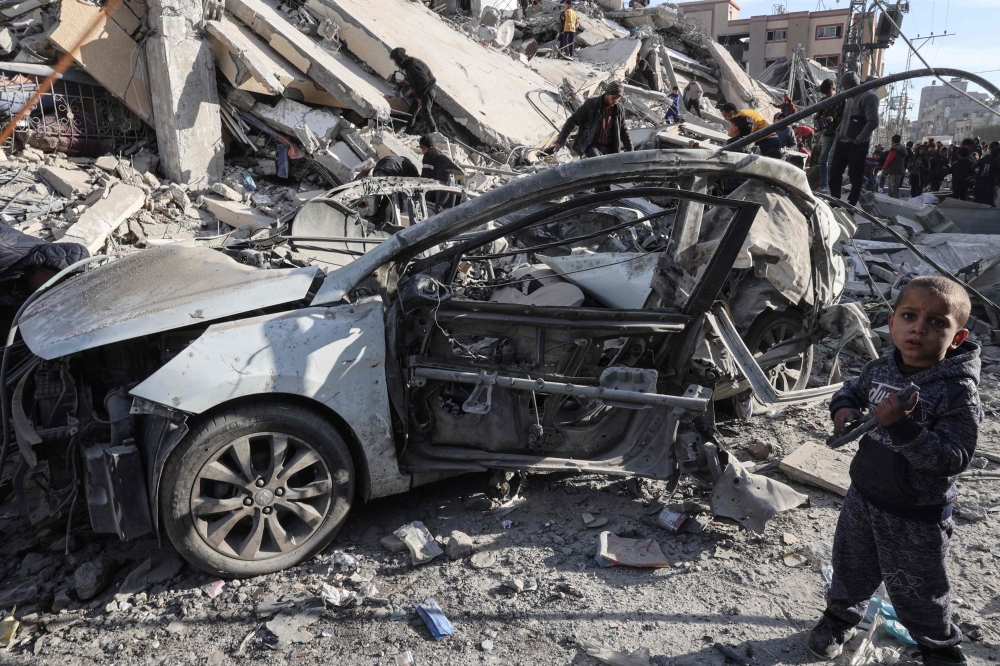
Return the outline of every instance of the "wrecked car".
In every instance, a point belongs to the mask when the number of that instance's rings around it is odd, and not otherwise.
[[[664,479],[674,485],[686,473],[712,489],[712,510],[760,533],[769,517],[806,499],[786,485],[750,473],[728,452],[714,422],[717,400],[752,395],[767,405],[828,397],[838,386],[807,387],[813,343],[845,332],[839,300],[845,265],[833,248],[843,232],[829,206],[813,197],[801,169],[767,158],[702,150],[636,152],[574,162],[508,184],[365,246],[365,217],[326,196],[307,204],[299,219],[311,218],[328,254],[346,249],[350,260],[333,270],[282,263],[281,244],[270,249],[273,261],[247,266],[214,249],[168,246],[129,255],[56,286],[28,307],[18,322],[27,349],[4,380],[13,386],[11,412],[21,459],[14,482],[17,500],[33,521],[65,509],[80,492],[87,500],[92,528],[127,538],[162,532],[192,564],[221,576],[255,576],[291,566],[315,554],[335,536],[354,502],[403,492],[420,484],[471,471],[574,471]],[[723,181],[733,190],[726,196],[713,194]]]

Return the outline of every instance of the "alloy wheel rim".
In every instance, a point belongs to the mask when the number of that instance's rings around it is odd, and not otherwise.
[[[781,363],[766,371],[767,376],[772,386],[779,391],[786,392],[794,390],[796,384],[801,376],[803,368],[806,351],[802,351],[795,360]],[[776,345],[793,338],[798,332],[792,325],[786,322],[778,322],[764,332],[756,348],[753,352],[755,356],[760,356]]]
[[[315,448],[303,440],[284,433],[267,432],[243,436],[221,447],[199,470],[190,497],[191,516],[197,531],[209,547],[226,557],[249,561],[265,560],[291,552],[308,541],[324,522],[332,503],[333,479],[327,466]]]

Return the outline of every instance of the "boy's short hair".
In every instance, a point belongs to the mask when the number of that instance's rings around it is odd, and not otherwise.
[[[726,102],[718,106],[720,112],[726,113],[725,112],[737,113],[738,111],[737,107],[732,102]]]
[[[426,148],[430,149],[434,148],[434,141],[433,137],[429,134],[424,134],[419,139],[419,145]]]
[[[902,139],[901,135],[897,134],[891,138],[892,143],[897,144],[902,140]]]
[[[826,94],[832,90],[834,86],[834,81],[831,79],[825,79],[820,85],[820,89],[821,93]]]
[[[960,327],[964,328],[969,318],[971,310],[971,302],[965,289],[957,283],[943,276],[921,276],[914,278],[901,289],[894,304],[894,310],[899,307],[908,293],[914,290],[922,289],[941,297],[948,304],[949,314],[953,314]]]
[[[968,148],[963,146],[959,149],[958,154],[960,158],[965,158],[969,157],[970,153],[969,149]]]

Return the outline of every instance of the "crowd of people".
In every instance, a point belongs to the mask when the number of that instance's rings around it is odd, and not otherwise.
[[[908,141],[903,145],[901,135],[894,135],[889,149],[877,145],[867,159],[866,174],[866,186],[870,189],[886,189],[891,198],[899,198],[904,176],[908,181],[910,197],[917,197],[926,192],[940,193],[946,178],[951,175],[950,197],[966,200],[971,193],[974,202],[995,207],[1000,163],[1000,140],[986,145],[979,137],[962,139],[961,143],[945,145],[940,141],[927,139],[919,143]]]

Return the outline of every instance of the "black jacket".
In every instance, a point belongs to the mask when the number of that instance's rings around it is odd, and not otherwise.
[[[462,169],[449,157],[438,148],[431,148],[428,152],[424,154],[422,161],[422,177],[436,180],[442,183],[448,184],[450,173],[457,172],[459,175],[463,173]]]
[[[372,175],[378,177],[418,177],[421,175],[416,166],[408,158],[397,156],[388,156],[379,160],[373,170]]]
[[[835,136],[837,133],[840,127],[844,111],[844,101],[837,104],[822,111],[821,113],[824,117],[831,117],[833,121],[828,123],[824,132],[824,136]]]
[[[910,415],[890,426],[878,426],[864,435],[850,467],[852,484],[866,500],[880,509],[901,517],[924,522],[938,522],[949,517],[957,492],[955,482],[959,474],[967,468],[976,451],[980,424],[984,416],[978,393],[980,374],[980,347],[967,341],[949,357],[937,364],[905,378],[900,369],[901,357],[897,349],[892,355],[867,363],[858,377],[847,380],[831,401],[831,414],[844,407],[862,410],[880,402],[890,393],[897,393],[911,382],[920,387],[918,404]]]
[[[948,158],[938,155],[933,155],[930,160],[930,176],[931,180],[936,181],[942,180],[948,172]]]
[[[27,268],[42,267],[57,271],[61,270],[89,256],[88,250],[82,245],[74,243],[49,243],[38,238],[28,235],[5,224],[0,224],[0,281],[14,280],[20,277]]]
[[[423,99],[431,92],[436,84],[436,80],[426,63],[416,58],[411,57],[407,57],[399,66],[404,73],[406,79],[415,92],[416,97]]]
[[[579,131],[572,147],[577,153],[582,154],[594,143],[600,129],[603,100],[603,96],[587,99],[569,118],[564,125],[557,139],[557,143],[564,146],[573,129],[579,126]],[[608,149],[609,153],[627,152],[631,152],[633,147],[625,125],[624,115],[620,105],[612,106],[613,126],[609,136]]]
[[[657,91],[656,78],[654,71],[646,59],[639,61],[631,77],[632,80],[646,85],[650,90]]]

